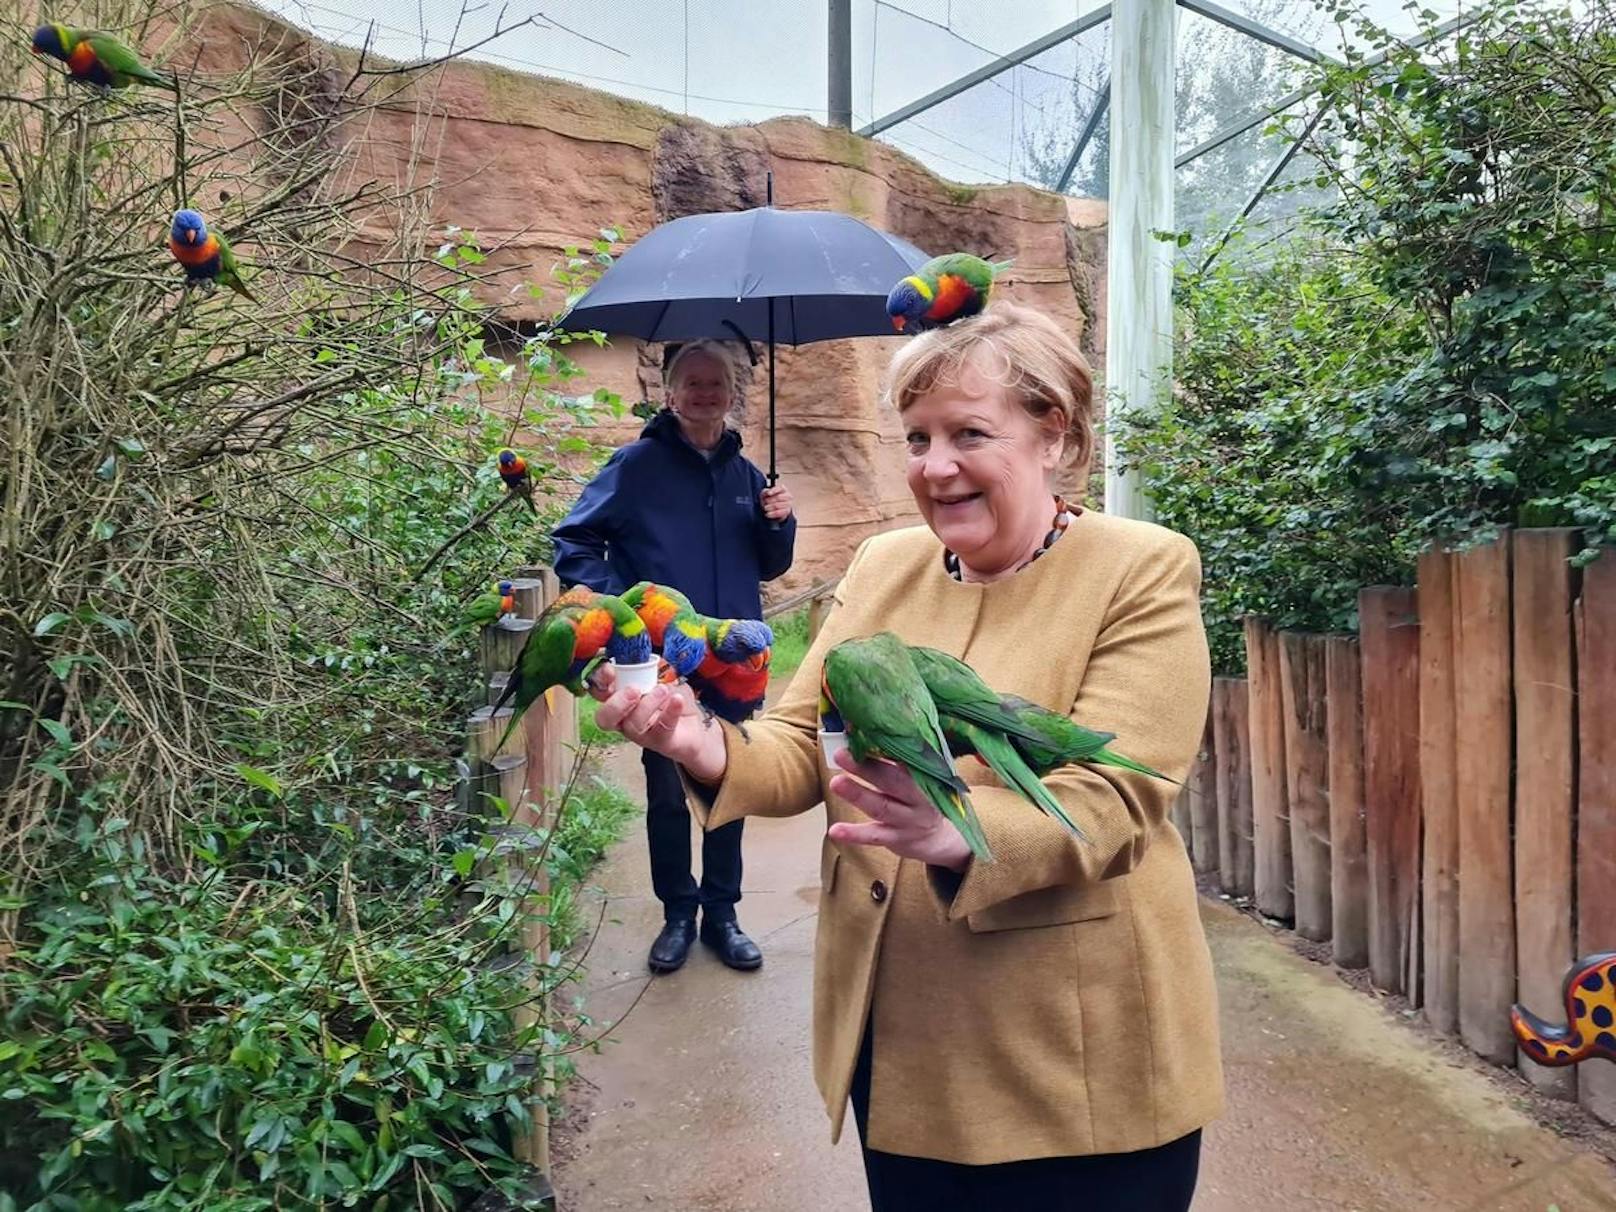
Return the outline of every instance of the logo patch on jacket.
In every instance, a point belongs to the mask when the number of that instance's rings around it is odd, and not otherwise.
[[[735,504],[743,506],[750,506],[752,502],[751,498],[747,496],[737,496],[735,499]]]

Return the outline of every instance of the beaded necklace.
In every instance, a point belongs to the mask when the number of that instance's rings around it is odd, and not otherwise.
[[[1051,527],[1038,550],[1026,561],[1013,570],[1018,573],[1028,567],[1048,551],[1067,529],[1073,517],[1082,513],[1081,506],[1071,511],[1060,495],[1054,495],[1055,511]],[[957,581],[963,582],[959,558],[954,552],[945,548],[943,554],[944,567],[950,577]]]

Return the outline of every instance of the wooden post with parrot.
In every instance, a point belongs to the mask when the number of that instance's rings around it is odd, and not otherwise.
[[[560,595],[555,573],[545,566],[524,566],[503,580],[499,587],[505,612],[481,627],[478,659],[489,706],[479,707],[469,719],[469,743],[474,789],[499,795],[508,805],[510,817],[496,833],[508,835],[514,843],[499,861],[501,884],[526,891],[518,945],[526,955],[530,995],[516,1013],[518,1027],[542,1033],[548,1015],[543,989],[550,948],[548,917],[549,883],[545,861],[561,798],[570,779],[578,737],[575,699],[567,692],[544,696],[522,715],[518,729],[509,727],[515,712],[511,706],[494,707],[540,614]],[[531,1126],[516,1137],[516,1156],[548,1177],[550,1171],[548,1102],[555,1083],[542,1049],[536,1049],[538,1070],[529,1109]]]

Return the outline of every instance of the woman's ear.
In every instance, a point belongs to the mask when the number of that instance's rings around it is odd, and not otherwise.
[[[1039,432],[1042,445],[1042,465],[1046,471],[1053,471],[1059,467],[1064,453],[1066,441],[1066,430],[1058,413],[1052,412],[1039,419]]]

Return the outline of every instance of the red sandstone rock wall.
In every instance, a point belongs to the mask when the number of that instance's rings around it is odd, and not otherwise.
[[[489,256],[485,294],[513,322],[552,316],[562,300],[553,286],[533,298],[528,283],[546,284],[564,246],[590,240],[602,226],[616,225],[630,242],[662,221],[695,212],[763,205],[766,173],[773,171],[777,206],[845,210],[935,253],[964,249],[1016,262],[1001,286],[1003,295],[1044,308],[1077,334],[1097,369],[1103,357],[1105,207],[1019,186],[968,188],[949,184],[894,148],[795,117],[721,128],[576,85],[462,60],[421,78],[343,134],[354,147],[353,184],[375,179],[398,187],[431,184],[430,218],[472,230]],[[879,402],[880,377],[899,337],[819,344],[781,351],[778,366],[778,468],[800,503],[797,566],[772,589],[783,594],[840,573],[858,542],[872,533],[913,521],[897,418]],[[327,57],[341,78],[355,56],[322,46],[259,12],[225,5],[208,13],[208,55],[230,58],[234,49],[270,40],[286,43],[293,54]],[[659,351],[625,341],[579,353],[595,384],[618,391],[629,401],[660,398]],[[767,377],[759,365],[739,416],[748,452],[766,470]],[[613,442],[632,439],[638,423],[632,419],[605,434]]]

